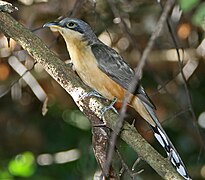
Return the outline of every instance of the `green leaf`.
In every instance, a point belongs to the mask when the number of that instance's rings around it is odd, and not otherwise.
[[[11,174],[10,175],[8,171],[4,170],[0,170],[0,179],[2,180],[6,179],[4,180],[13,180],[13,176]]]
[[[199,2],[199,0],[179,0],[179,4],[183,12],[184,10],[184,12],[187,11],[188,11],[194,8]]]
[[[21,154],[20,154],[15,157],[15,159],[11,160],[9,163],[8,168],[10,173],[15,176],[28,177],[30,177],[35,172],[34,155],[30,152],[25,152]]]
[[[200,26],[204,29],[205,29],[205,3],[201,3],[201,4],[197,10],[196,11],[192,18],[193,25],[194,23],[195,25]]]

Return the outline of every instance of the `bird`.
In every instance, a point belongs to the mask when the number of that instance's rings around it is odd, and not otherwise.
[[[84,83],[94,90],[107,99],[112,100],[116,98],[117,103],[122,103],[125,97],[127,91],[134,76],[135,72],[125,60],[119,54],[119,53],[99,40],[89,24],[84,21],[80,19],[74,18],[65,17],[45,24],[44,23],[43,27],[48,27],[60,33],[64,39],[66,43],[67,49],[70,55],[74,68],[78,75]],[[138,83],[138,84],[134,93],[129,92],[132,99],[127,105],[134,108],[137,112],[150,126],[156,139],[164,149],[171,163],[175,168],[176,170],[184,179],[189,180],[191,179],[182,160],[179,155],[168,136],[162,127],[156,115],[155,110],[155,106],[145,91],[142,85]]]

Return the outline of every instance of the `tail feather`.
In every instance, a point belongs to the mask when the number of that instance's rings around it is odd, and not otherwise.
[[[142,103],[149,114],[152,118],[155,123],[155,125],[150,125],[154,133],[154,135],[157,140],[164,149],[168,156],[170,161],[177,171],[183,178],[187,180],[191,180],[183,162],[180,157],[172,143],[166,134],[158,120],[154,111],[150,106],[143,102]]]
[[[142,100],[136,96],[133,100],[132,103],[132,105],[137,112],[148,122],[154,133],[154,135],[157,140],[164,149],[171,163],[175,168],[177,171],[184,179],[188,180],[192,179],[189,176],[184,164],[176,150],[172,143],[168,137],[166,133],[163,129],[154,111],[154,110],[153,106],[150,106],[150,104],[143,100]],[[146,95],[144,91],[142,91],[144,96]]]
[[[155,127],[151,126],[150,126],[152,129],[154,133],[154,135],[157,140],[164,149],[165,149],[166,153],[169,152],[171,152],[171,148],[170,143],[169,143],[164,135],[164,134],[156,125]]]

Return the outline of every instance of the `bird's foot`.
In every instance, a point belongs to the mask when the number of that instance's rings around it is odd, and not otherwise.
[[[111,105],[106,106],[101,109],[101,116],[102,118],[106,111],[107,111],[111,109],[117,114],[119,114],[117,110],[115,109],[114,104],[116,103],[117,99],[116,97],[115,97],[110,104]],[[84,99],[84,98],[93,96],[99,98],[107,100],[107,98],[106,98],[97,92],[97,91],[94,90],[87,93],[85,93],[78,99],[80,100]]]
[[[111,105],[106,106],[101,109],[101,117],[103,117],[106,111],[110,110],[111,109],[117,114],[119,114],[117,110],[114,108],[114,104],[116,103],[117,99],[116,97],[115,97],[110,104]]]
[[[73,64],[72,60],[68,59],[70,60],[66,60],[65,63],[66,64],[71,64],[72,65]]]
[[[94,90],[87,93],[84,93],[80,98],[79,100],[81,100],[87,97],[89,97],[93,96],[98,98],[107,99],[96,91]]]

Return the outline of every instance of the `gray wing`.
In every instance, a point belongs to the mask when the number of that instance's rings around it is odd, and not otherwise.
[[[134,71],[123,59],[115,50],[103,44],[99,43],[100,44],[95,44],[91,45],[91,49],[94,55],[98,62],[98,66],[100,70],[107,74],[110,78],[120,85],[125,89],[128,90],[130,84],[134,76]],[[141,100],[151,107],[155,109],[155,107],[141,85],[138,85],[134,94],[138,96]]]

